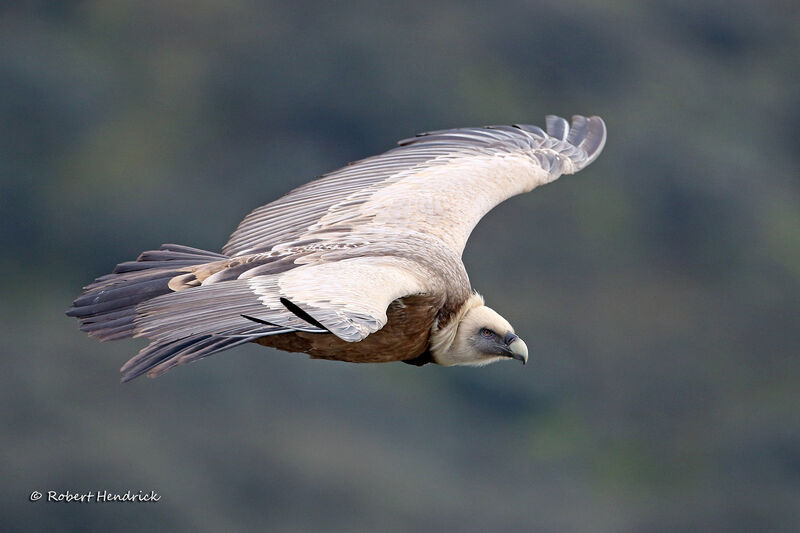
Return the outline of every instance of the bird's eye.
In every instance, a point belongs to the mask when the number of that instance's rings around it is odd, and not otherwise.
[[[481,328],[480,334],[484,337],[492,337],[494,334],[495,333],[491,330],[487,328],[483,328],[482,330]]]

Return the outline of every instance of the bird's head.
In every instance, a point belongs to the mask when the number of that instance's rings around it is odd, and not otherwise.
[[[431,352],[435,362],[444,366],[462,365],[481,366],[497,361],[508,359],[516,359],[525,364],[528,358],[528,352],[526,344],[517,336],[509,323],[495,311],[483,304],[469,308],[457,323],[457,329],[451,343],[447,346],[432,346]]]

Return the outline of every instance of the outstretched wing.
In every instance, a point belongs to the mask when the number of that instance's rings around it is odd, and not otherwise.
[[[600,155],[606,139],[606,127],[599,117],[573,116],[571,127],[563,118],[547,116],[546,131],[531,125],[496,126],[435,131],[398,142],[400,146],[383,154],[356,162],[297,189],[276,201],[256,209],[244,219],[223,249],[226,255],[237,256],[305,243],[377,234],[401,239],[409,233],[421,233],[437,238],[453,251],[460,255],[474,226],[493,207],[510,197],[584,168]]]
[[[236,279],[167,294],[142,303],[137,310],[135,336],[144,336],[153,340],[169,341],[193,335],[218,334],[261,334],[258,328],[246,328],[247,324],[260,323],[297,331],[331,332],[346,341],[355,342],[380,329],[386,322],[386,308],[396,298],[438,289],[416,262],[396,257],[360,257],[333,263],[305,265],[282,274]]]
[[[139,305],[136,312],[134,337],[145,336],[153,342],[122,367],[124,382],[146,372],[156,376],[177,365],[193,361],[244,342],[270,335],[299,331],[313,333],[332,333],[345,341],[356,342],[382,328],[387,322],[386,310],[393,300],[406,296],[437,290],[420,267],[409,260],[396,257],[358,257],[337,262],[305,265],[281,274],[229,280],[162,295]]]

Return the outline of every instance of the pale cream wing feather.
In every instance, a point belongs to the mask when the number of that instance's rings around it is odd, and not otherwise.
[[[378,235],[383,239],[403,241],[415,233],[438,239],[460,255],[472,229],[489,210],[509,197],[529,191],[562,175],[576,172],[593,161],[602,150],[606,137],[605,125],[599,117],[574,116],[571,127],[564,119],[548,116],[547,132],[535,126],[499,126],[436,131],[399,142],[400,146],[381,155],[359,161],[301,187],[278,200],[255,210],[239,226],[223,249],[225,254],[235,256],[323,241],[333,241]]]
[[[413,261],[395,257],[362,257],[331,263],[305,265],[276,277],[255,277],[250,279],[249,283],[253,291],[267,307],[274,307],[279,300],[286,306],[297,306],[317,323],[343,340],[351,342],[359,341],[382,328],[387,322],[386,310],[392,301],[405,296],[429,292],[436,290],[430,276],[424,275],[424,270]]]

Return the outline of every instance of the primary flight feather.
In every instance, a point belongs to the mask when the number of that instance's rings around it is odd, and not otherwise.
[[[144,336],[152,342],[122,367],[123,382],[145,373],[154,377],[171,368],[249,341],[318,358],[356,362],[402,361],[410,364],[479,365],[510,358],[527,362],[528,348],[505,319],[488,307],[472,289],[460,255],[473,228],[488,211],[506,199],[584,168],[598,157],[606,141],[606,127],[599,117],[574,116],[571,125],[561,117],[547,116],[546,131],[531,125],[495,126],[434,131],[398,142],[399,146],[383,154],[358,161],[307,184],[246,216],[219,254],[179,245],[164,244],[159,250],[143,252],[136,261],[123,263],[85,288],[66,314],[79,318],[82,330],[101,341]]]

